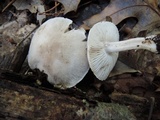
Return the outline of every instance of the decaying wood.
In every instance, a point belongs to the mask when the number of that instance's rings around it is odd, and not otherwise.
[[[16,72],[19,72],[25,59],[26,59],[26,55],[27,56],[30,43],[30,38],[27,37],[24,41],[17,46],[15,50],[12,51],[7,53],[7,54],[2,55],[4,56],[0,56],[0,62],[1,60],[0,64],[0,68],[2,69],[9,70]]]
[[[73,119],[71,118],[77,119],[81,119],[82,116],[74,115],[79,109],[77,106],[81,106],[82,108],[85,106],[82,101],[78,100],[77,100],[73,97],[68,97],[64,95],[62,96],[55,93],[53,93],[41,90],[27,86],[21,85],[11,82],[5,81],[7,80],[3,80],[1,81],[0,96],[0,111],[2,118],[3,116],[6,118],[13,118],[17,119],[19,118],[32,119],[36,118],[37,119],[65,119]]]
[[[72,120],[70,119],[79,120],[95,120],[104,119],[115,118],[113,119],[119,118],[126,119],[126,120],[130,118],[134,120],[136,118],[129,112],[127,107],[116,104],[98,103],[88,102],[83,99],[78,99],[73,96],[71,96],[44,90],[26,85],[19,84],[5,79],[1,78],[0,83],[1,87],[0,88],[0,118],[3,119],[25,119],[29,120],[33,119],[37,119],[50,120],[48,119],[57,120]]]

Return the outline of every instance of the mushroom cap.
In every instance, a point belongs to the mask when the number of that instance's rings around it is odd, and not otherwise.
[[[86,38],[85,31],[84,29],[80,29],[74,30],[76,29],[69,30],[69,24],[70,26],[73,22],[69,19],[61,17],[58,17],[50,19],[44,23],[38,28],[33,37],[31,43],[28,56],[28,62],[31,69],[33,69],[37,68],[41,71],[44,71],[48,76],[48,81],[56,86],[58,86],[62,88],[69,88],[74,86],[83,79],[83,78],[87,73],[89,69],[89,67],[87,57],[87,45],[86,41],[84,41]]]
[[[94,74],[99,80],[103,80],[107,79],[108,76],[111,71],[115,65],[116,62],[118,57],[118,52],[107,52],[105,49],[106,46],[105,46],[107,42],[115,42],[119,41],[119,33],[117,28],[113,23],[104,21],[102,22],[97,23],[90,29],[87,42],[87,55],[89,63],[89,65]]]

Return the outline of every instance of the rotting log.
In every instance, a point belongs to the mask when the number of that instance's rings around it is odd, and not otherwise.
[[[2,118],[4,115],[4,118],[8,117],[9,118],[13,118],[17,119],[19,118],[24,119],[35,119],[33,118],[40,119],[58,119],[60,120],[65,118],[66,119],[81,119],[79,116],[73,115],[76,114],[75,111],[78,111],[79,108],[76,106],[81,106],[82,108],[84,107],[83,103],[79,100],[77,100],[73,97],[68,97],[64,95],[60,95],[46,91],[35,88],[28,86],[22,85],[9,81],[5,80],[1,80],[0,97],[0,111]]]
[[[131,119],[134,120],[135,118],[132,113],[131,114],[127,107],[116,104],[108,103],[104,103],[100,102],[96,103],[87,101],[83,99],[79,99],[73,96],[44,90],[26,85],[21,84],[1,78],[0,83],[0,119],[12,119],[12,120],[16,119],[21,119],[30,120],[35,119],[40,120],[38,119],[49,120],[72,120],[70,119],[79,120],[92,120],[109,119],[114,118],[112,119],[117,119],[119,118],[125,120]]]
[[[32,34],[36,29],[36,28],[38,28],[33,25],[29,26],[31,30],[29,31],[25,30],[27,31],[23,32],[27,34],[22,37],[24,38],[18,37],[17,38],[19,41],[14,48],[12,44],[12,48],[13,47],[10,51],[10,47],[9,49],[6,44],[2,42],[3,43],[1,47],[0,45],[0,50],[3,50],[0,53],[0,68],[5,70],[9,70],[15,72],[20,72],[20,71],[25,60],[28,53],[30,43]],[[0,42],[3,41],[4,38],[2,37],[0,37]],[[4,54],[3,52],[4,50]]]

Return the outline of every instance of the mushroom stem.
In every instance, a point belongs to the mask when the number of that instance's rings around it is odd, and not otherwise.
[[[143,38],[145,37],[134,38],[122,41],[116,42],[106,42],[105,44],[105,48],[106,52],[118,52],[122,51],[131,50],[136,49],[134,50],[141,49],[145,49],[150,51],[153,52],[157,53],[158,52],[157,47],[157,42],[155,38],[156,38],[158,37],[154,35],[149,37]]]

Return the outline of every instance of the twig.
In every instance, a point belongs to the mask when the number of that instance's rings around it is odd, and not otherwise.
[[[41,15],[45,13],[50,12],[50,11],[55,9],[60,3],[56,3],[55,6],[50,9],[45,11],[46,12],[38,13]]]
[[[3,8],[2,12],[4,12],[9,6],[13,4],[16,0],[11,0],[7,5],[5,8]]]
[[[34,28],[25,38],[18,43],[16,48],[17,50],[18,46],[20,46],[32,33],[40,26],[38,26]]]
[[[59,3],[55,1],[55,6],[59,4]],[[55,13],[57,13],[57,6],[55,9]]]

